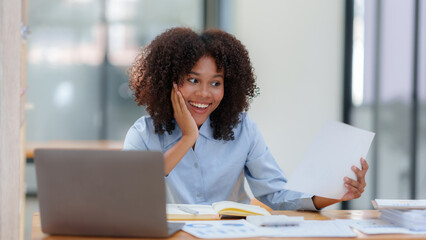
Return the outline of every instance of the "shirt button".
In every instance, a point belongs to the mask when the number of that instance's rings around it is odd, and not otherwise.
[[[197,168],[199,167],[198,163],[194,163],[194,167]]]

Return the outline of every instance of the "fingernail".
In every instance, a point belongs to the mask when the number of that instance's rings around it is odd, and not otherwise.
[[[348,181],[349,179],[346,177],[344,177],[344,181]]]
[[[354,166],[351,167],[352,170],[356,170],[356,167]]]

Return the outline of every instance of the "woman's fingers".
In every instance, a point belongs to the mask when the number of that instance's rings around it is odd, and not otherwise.
[[[176,119],[176,115],[180,115],[181,114],[181,110],[179,100],[177,93],[177,87],[175,83],[173,83],[173,87],[171,92],[171,96],[172,106],[174,111],[175,117]]]
[[[366,183],[365,178],[367,171],[369,167],[367,161],[363,158],[360,159],[361,165],[361,171],[360,169],[355,167],[356,169],[356,171],[355,172],[359,181],[363,186],[364,187],[366,187]]]
[[[365,177],[366,172],[361,170],[358,168],[354,166],[353,165],[351,169],[353,170],[357,177],[358,182],[364,187],[366,186]]]
[[[188,136],[193,137],[194,141],[198,138],[198,128],[195,121],[186,105],[185,101],[182,94],[177,87],[177,83],[173,83],[173,87],[171,95],[172,104],[173,104],[174,113],[174,117],[182,132],[182,136]]]
[[[355,199],[360,197],[364,191],[364,188],[359,182],[349,178],[345,177],[344,182],[345,180],[345,184],[344,184],[348,191],[343,198],[344,201],[349,200]]]
[[[369,167],[368,163],[367,162],[364,158],[361,158],[360,162],[361,161],[362,170],[365,172],[367,172],[367,171]]]
[[[352,171],[356,174],[357,180],[354,180],[350,178],[346,177],[344,179],[344,184],[348,191],[343,197],[342,199],[345,201],[358,198],[362,195],[366,186],[365,176],[369,167],[368,164],[365,159],[361,158],[360,160],[362,169],[357,168],[359,167],[353,166],[351,167]]]
[[[178,89],[176,84],[174,82],[173,84],[172,95],[174,98],[174,103],[172,103],[176,106],[174,106],[179,114],[185,114],[188,116],[186,117],[191,117],[191,115],[185,103],[185,101],[181,93]]]
[[[185,102],[182,95],[178,90],[176,93],[179,102],[180,108],[183,111],[181,112],[185,112],[185,110],[189,112],[187,109]]]
[[[344,178],[345,186],[349,186],[357,189],[361,192],[365,191],[364,190],[364,189],[363,185],[359,182],[347,177]]]
[[[346,200],[350,200],[358,198],[362,195],[363,191],[363,188],[361,191],[360,189],[346,183],[345,182],[345,186],[348,190],[349,191],[345,194],[344,198],[345,202]]]

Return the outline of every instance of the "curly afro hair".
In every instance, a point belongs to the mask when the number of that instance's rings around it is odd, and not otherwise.
[[[257,95],[258,91],[250,60],[246,49],[239,40],[232,35],[223,31],[215,29],[207,30],[199,34],[188,28],[172,28],[159,35],[138,54],[133,65],[128,71],[130,77],[129,82],[130,89],[134,92],[134,98],[138,105],[146,106],[146,110],[154,120],[155,132],[162,134],[166,131],[171,134],[176,124],[170,97],[174,82],[182,86],[184,77],[189,73],[199,59],[204,56],[210,56],[214,58],[219,71],[224,70],[224,96],[220,104],[210,116],[214,139],[234,140],[233,128],[240,122],[239,113],[248,110],[251,99]]]

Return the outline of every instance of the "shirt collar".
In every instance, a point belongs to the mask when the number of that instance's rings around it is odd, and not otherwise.
[[[168,134],[167,131],[164,134],[164,147],[167,148],[170,144],[174,144],[182,137],[182,133],[181,130],[177,124],[176,123],[176,127],[172,134]],[[213,136],[213,130],[211,126],[209,125],[211,124],[210,117],[208,117],[199,130],[199,136],[202,136],[210,140],[215,140]]]
[[[213,127],[212,129],[211,124],[210,117],[208,117],[199,130],[199,134],[211,140],[215,140],[213,136]]]

